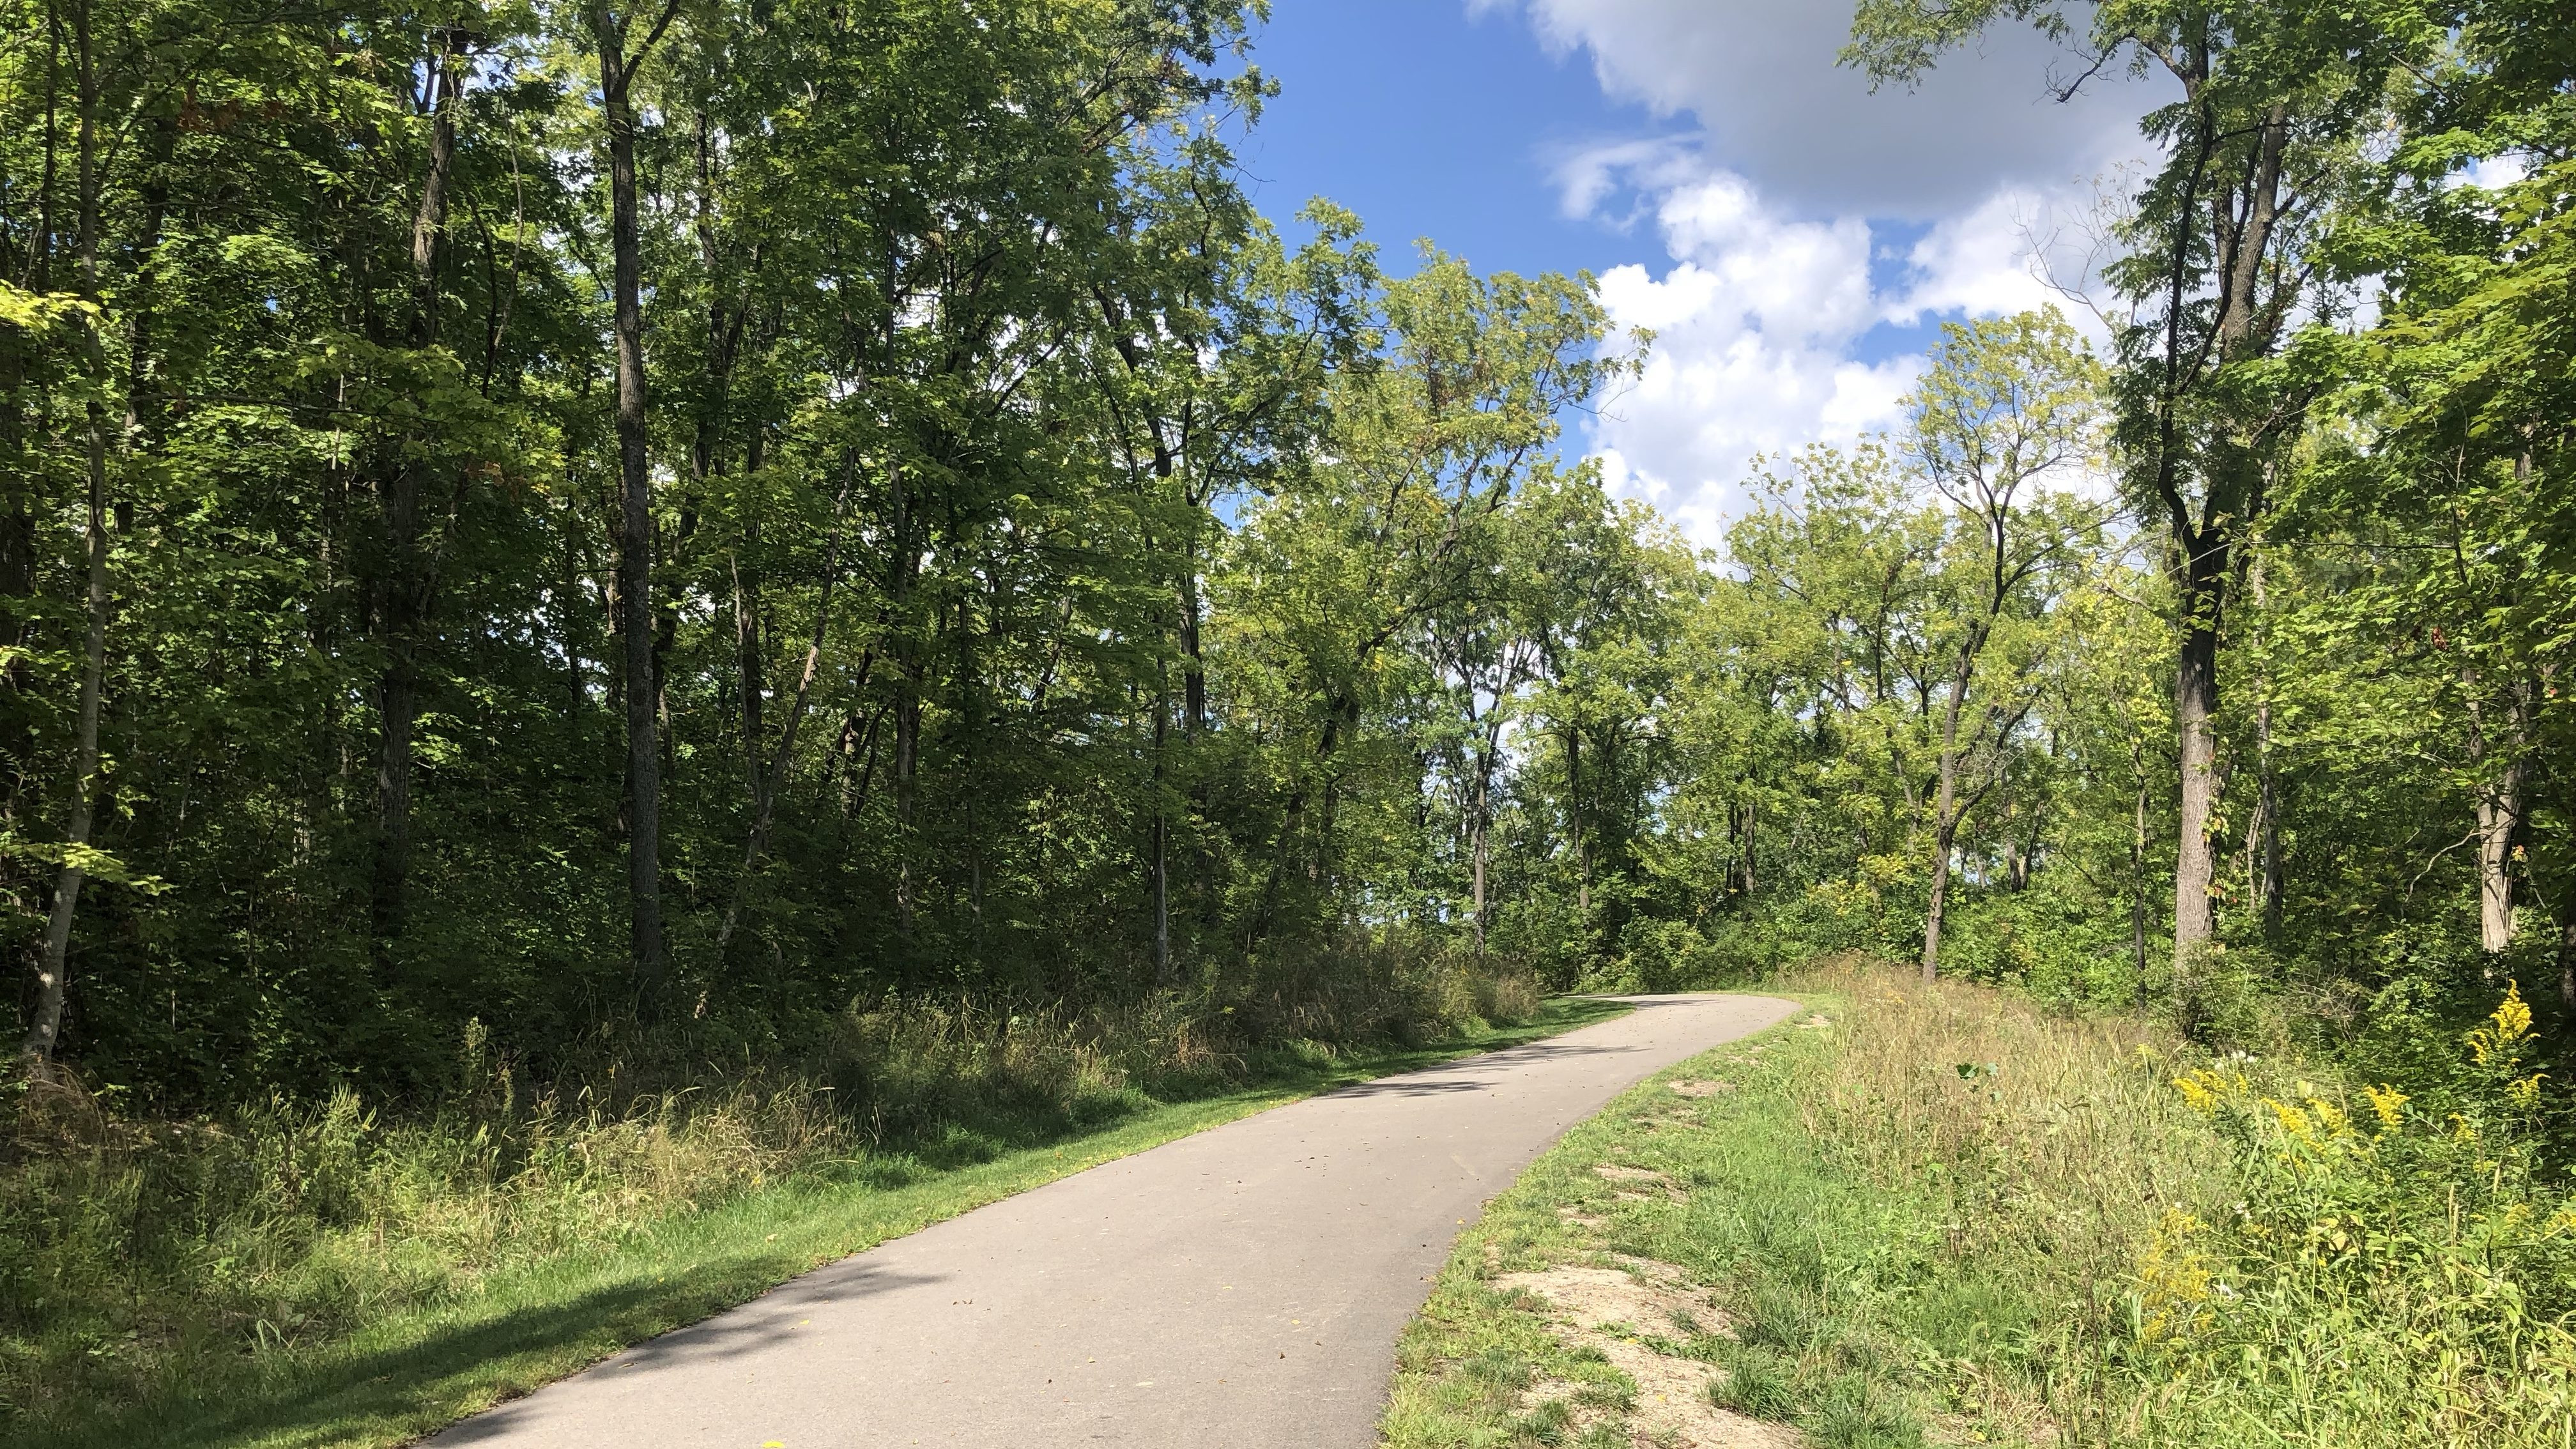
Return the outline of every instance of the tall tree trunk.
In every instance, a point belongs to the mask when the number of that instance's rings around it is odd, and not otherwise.
[[[1202,652],[1201,627],[1201,602],[1198,588],[1195,538],[1196,504],[1181,561],[1179,639],[1183,663],[1183,719],[1185,739],[1195,739],[1205,734],[1209,724],[1207,674]]]
[[[836,585],[846,509],[857,471],[854,461],[844,457],[844,479],[834,501],[832,530],[828,534],[812,632],[781,735],[764,769],[756,765],[753,776],[753,820],[746,846],[742,875],[719,929],[712,960],[719,970],[766,845],[774,817],[776,800],[806,713],[822,647],[828,631],[832,598]],[[861,668],[858,684],[864,689],[867,669]]]
[[[2024,811],[2025,819],[2020,829],[2008,844],[2007,880],[2008,888],[2017,893],[2027,891],[2033,882],[2044,828],[2044,813],[2035,801],[2029,803]]]
[[[1956,833],[1956,821],[1944,810],[1933,831],[1933,857],[1925,920],[1925,937],[1920,966],[1921,980],[1928,985],[1937,980],[1940,943],[1945,918],[1946,898],[1951,872],[1949,860]]]
[[[2249,834],[2251,887],[2257,902],[2262,929],[2268,939],[2280,931],[2284,877],[2280,852],[2279,801],[2273,746],[2273,717],[2268,656],[2258,660],[2255,674],[2256,706],[2255,719],[2258,777],[2255,819]],[[2268,630],[2265,558],[2260,539],[2255,539],[2248,570],[2249,599],[2258,629]]]
[[[418,638],[429,586],[420,552],[420,510],[424,469],[407,445],[390,469],[383,499],[386,556],[381,570],[377,614],[385,645],[385,663],[379,682],[380,727],[371,901],[370,948],[380,962],[406,925],[410,859],[414,736],[418,711]],[[434,346],[438,335],[438,277],[447,190],[456,142],[455,109],[464,78],[465,36],[452,28],[445,35],[429,79],[432,124],[428,157],[411,239],[413,298],[408,341],[416,351]]]
[[[1491,784],[1497,763],[1498,747],[1497,727],[1489,722],[1485,739],[1478,753],[1478,765],[1471,822],[1471,929],[1476,955],[1481,960],[1486,951]]]
[[[739,554],[758,548],[759,526],[756,517],[742,522],[742,548],[729,559],[733,596],[739,727],[748,782],[756,793],[759,786],[762,745],[766,738],[764,695],[766,687],[765,647],[761,626],[762,599],[758,574],[745,571]]]
[[[2209,491],[2195,518],[2181,491],[2183,437],[2179,411],[2184,393],[2208,386],[2204,373],[2184,374],[2186,348],[2181,337],[2186,286],[2193,272],[2187,222],[2177,223],[2177,246],[2168,271],[2164,394],[2160,401],[2156,491],[2167,510],[2178,571],[2179,634],[2176,704],[2180,809],[2176,870],[2175,961],[2182,968],[2215,936],[2216,859],[2211,834],[2221,797],[2214,730],[2219,708],[2219,655],[2224,586],[2237,533],[2261,507],[2260,472],[2249,463],[2251,439],[2230,436],[2228,453],[2205,447],[2201,457]],[[2278,220],[2289,123],[2286,105],[2276,105],[2260,125],[2257,150],[2239,193],[2231,184],[2215,187],[2206,198],[2221,286],[2210,352],[2221,368],[2262,354],[2279,331],[2278,308],[2266,312],[2260,293]],[[2207,75],[2203,66],[2186,78],[2195,115],[2194,145],[2201,163],[2192,178],[2195,193],[2221,143],[2216,117],[2198,82]],[[2182,212],[2191,214],[2200,198],[2187,191]]]
[[[2131,947],[2139,1002],[2144,1003],[2147,993],[2149,886],[2147,876],[2147,855],[2149,843],[2150,780],[2146,767],[2142,742],[2133,738],[2130,745],[2135,786],[2132,835],[2130,846],[2131,896]]]
[[[1152,772],[1153,812],[1151,832],[1155,978],[1157,986],[1167,988],[1173,984],[1169,899],[1168,841],[1169,831],[1164,795],[1168,700],[1160,679],[1153,700],[1153,768]]]
[[[1576,860],[1578,879],[1577,905],[1579,913],[1588,921],[1591,902],[1591,870],[1588,839],[1583,816],[1580,731],[1579,725],[1566,730],[1565,737],[1568,777],[1567,822]]]
[[[1749,797],[1744,804],[1740,848],[1741,889],[1744,896],[1751,897],[1757,889],[1758,803]]]
[[[908,947],[915,931],[916,901],[914,821],[922,698],[925,670],[912,616],[912,597],[919,573],[920,547],[914,535],[906,472],[898,465],[888,466],[892,552],[888,593],[892,621],[895,670],[894,737],[890,772],[896,818],[897,875],[895,896],[898,930]]]
[[[2487,739],[2485,701],[2478,696],[2480,682],[2475,672],[2463,672],[2469,691],[2469,751],[2472,763],[2485,775],[2478,788],[2476,816],[2481,945],[2488,954],[2509,950],[2516,934],[2511,855],[2514,837],[2520,825],[2528,772],[2527,731],[2533,691],[2527,679],[2517,679],[2509,691],[2505,735],[2500,741]],[[2503,755],[2501,764],[2490,763],[2496,753]]]
[[[742,508],[740,554],[751,555],[751,568],[745,569],[738,554],[732,561],[740,725],[747,778],[755,798],[760,788],[762,743],[765,739],[766,648],[760,552],[762,535],[760,513],[756,508]],[[746,446],[746,478],[756,479],[764,463],[764,430],[754,425]],[[843,502],[835,500],[833,546],[836,550]],[[846,499],[852,469],[845,457],[842,499]]]
[[[2218,654],[2218,614],[2222,600],[2220,568],[2205,550],[2195,552],[2186,567],[2185,611],[2176,688],[2177,743],[2180,760],[2180,798],[2175,897],[2175,954],[2177,966],[2184,966],[2215,933],[2214,898],[2216,855],[2211,837],[2217,811],[2220,782],[2216,766],[2215,718],[2219,707]]]
[[[629,91],[633,77],[622,31],[604,4],[594,11],[610,163],[616,389],[615,429],[619,450],[621,506],[617,571],[623,650],[627,761],[630,951],[639,1007],[648,1015],[659,1008],[666,972],[658,858],[660,787],[655,666],[656,622],[650,593],[654,540],[646,440],[646,396],[640,299],[640,229],[636,168],[636,118]]]
[[[107,462],[109,419],[95,388],[86,408],[87,584],[83,663],[80,683],[70,817],[67,824],[65,859],[59,871],[38,962],[35,1005],[20,1053],[38,1071],[45,1069],[59,1041],[66,1002],[68,942],[86,873],[80,859],[90,844],[101,787],[99,739],[107,615],[109,610]],[[95,306],[101,295],[98,260],[101,203],[97,137],[98,85],[89,7],[84,4],[74,13],[80,111],[78,144],[79,236],[83,297]],[[91,368],[95,375],[106,356],[100,321],[92,313]]]
[[[1957,732],[1971,682],[1976,648],[1983,643],[1980,630],[1959,657],[1945,704],[1933,816],[1933,850],[1926,907],[1925,936],[1920,963],[1921,978],[1927,985],[1937,979],[1940,947],[1950,873],[1950,861],[1958,823],[1957,783],[1958,767]]]
[[[922,672],[917,662],[907,661],[899,671],[894,750],[891,771],[894,783],[899,857],[896,896],[898,929],[908,942],[914,934],[917,908],[917,885],[914,868],[914,835],[921,708]]]

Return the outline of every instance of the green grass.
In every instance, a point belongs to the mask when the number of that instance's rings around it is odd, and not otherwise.
[[[1389,1449],[1632,1443],[1614,1411],[1636,1387],[1604,1360],[1603,1339],[1562,1341],[1539,1302],[1495,1290],[1501,1275],[1652,1259],[1707,1290],[1724,1324],[1635,1325],[1626,1345],[1707,1363],[1718,1405],[1796,1429],[1823,1449],[1908,1449],[1924,1443],[2087,1444],[2161,1449],[2560,1449],[2576,1440],[2576,1195],[2547,1149],[2547,1097],[2529,1012],[2510,994],[2458,1050],[2450,1076],[2425,1075],[2409,1095],[2366,1080],[2346,1085],[2315,1061],[2211,1053],[2136,1015],[2066,1016],[2006,992],[1840,961],[1791,980],[1825,1027],[1794,1025],[1697,1057],[1625,1095],[1547,1154],[1462,1237],[1423,1313],[1404,1335],[1384,1436]],[[1597,1163],[1659,1173],[1682,1194],[1621,1197]],[[1533,1408],[1525,1391],[1547,1380],[1584,1385],[1590,1408]],[[1722,1079],[1732,1090],[1690,1099],[1670,1090],[1678,1080]]]
[[[1126,1090],[1108,1110],[959,1121],[908,1153],[867,1152],[823,1162],[630,1223],[617,1233],[580,1236],[569,1249],[500,1264],[458,1290],[360,1322],[354,1331],[247,1352],[237,1339],[169,1348],[147,1391],[123,1401],[10,1421],[12,1446],[227,1449],[396,1445],[598,1361],[628,1345],[716,1313],[810,1269],[1064,1175],[1334,1087],[1569,1030],[1625,1011],[1611,1002],[1551,1000],[1524,1026],[1483,1027],[1425,1046],[1354,1053],[1288,1052],[1271,1055],[1248,1084],[1206,1092]]]
[[[1886,990],[1887,977],[1798,980],[1806,1009],[1785,1025],[1678,1065],[1626,1094],[1548,1153],[1463,1236],[1423,1313],[1405,1334],[1383,1436],[1390,1449],[1498,1449],[1589,1442],[1521,1406],[1521,1390],[1546,1378],[1600,1384],[1598,1402],[1616,1402],[1627,1382],[1550,1332],[1542,1305],[1493,1291],[1499,1275],[1646,1258],[1709,1290],[1725,1319],[1691,1334],[1639,1335],[1657,1351],[1711,1365],[1710,1397],[1720,1408],[1796,1429],[1822,1449],[1911,1449],[1927,1443],[2029,1443],[2049,1436],[2044,1387],[2068,1326],[2094,1321],[2082,1285],[2116,1276],[2155,1215],[2133,1201],[2138,1181],[2186,1192],[2200,1181],[2192,1154],[2208,1144],[2180,1103],[2152,1104],[2153,1078],[2120,1068],[2128,1041],[2055,1026],[1988,993],[1945,987],[1939,1011]],[[1661,1172],[1683,1195],[1622,1198],[1597,1163]],[[2019,1119],[1995,1117],[2013,1090],[2055,1090],[2073,1079],[2080,1087]],[[1629,1445],[1631,1427],[1607,1420],[1588,1426],[1602,1444]],[[1672,1082],[1724,1082],[1712,1096],[1682,1097]],[[2131,1170],[2118,1184],[2086,1178],[2108,1160]]]
[[[1461,1237],[1424,1310],[1403,1336],[1383,1437],[1390,1449],[1631,1444],[1631,1430],[1612,1415],[1577,1435],[1564,1413],[1522,1408],[1523,1390],[1548,1379],[1586,1385],[1583,1401],[1607,1410],[1636,1387],[1606,1362],[1550,1333],[1542,1306],[1491,1286],[1498,1276],[1565,1265],[1609,1265],[1621,1254],[1671,1265],[1693,1282],[1715,1289],[1735,1336],[1708,1322],[1698,1334],[1638,1324],[1638,1340],[1668,1355],[1716,1364],[1716,1403],[1754,1418],[1797,1424],[1813,1443],[1835,1449],[1897,1449],[1922,1443],[1928,1395],[1917,1342],[1987,1342],[2027,1331],[2035,1307],[2004,1282],[1960,1280],[1919,1298],[1902,1290],[1921,1283],[1941,1226],[1928,1201],[1858,1183],[1820,1156],[1801,1116],[1800,1093],[1832,1053],[1831,1032],[1789,1024],[1693,1058],[1628,1092],[1549,1151]],[[1622,1184],[1595,1173],[1597,1163],[1661,1172],[1687,1196],[1679,1202],[1653,1192],[1621,1199]],[[1669,1083],[1715,1079],[1735,1090],[1693,1100],[1671,1092]],[[1840,1012],[1833,998],[1810,995],[1795,1022]]]

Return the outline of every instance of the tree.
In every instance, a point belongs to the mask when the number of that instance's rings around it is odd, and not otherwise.
[[[2118,436],[2125,475],[2142,511],[2160,521],[2177,583],[2177,709],[2182,819],[2174,946],[2180,960],[2211,939],[2221,769],[2218,754],[2220,661],[2226,600],[2244,531],[2259,514],[2321,382],[2281,353],[2302,315],[2333,305],[2309,248],[2359,170],[2359,144],[2385,118],[2389,76],[2440,41],[2441,24],[2433,14],[2155,0],[2098,6],[2079,21],[2052,0],[1987,0],[1937,7],[1918,0],[1863,0],[1843,59],[1879,83],[1913,83],[1945,52],[1997,23],[2025,23],[2077,47],[2083,70],[2059,91],[2066,97],[2108,66],[2163,73],[2183,95],[2147,116],[2143,131],[2163,149],[2163,163],[2139,193],[2105,280],[2124,305],[2116,320]]]
[[[657,1010],[667,968],[661,905],[660,753],[657,717],[661,700],[654,645],[656,619],[651,597],[655,539],[648,443],[642,300],[642,242],[636,154],[638,124],[633,83],[679,12],[679,0],[666,0],[639,38],[606,0],[597,0],[589,21],[598,72],[609,177],[612,322],[619,491],[617,588],[625,705],[629,937],[636,992],[642,1011]]]
[[[1955,511],[1943,564],[1948,668],[1941,690],[1935,788],[1929,814],[1931,853],[1921,969],[1926,982],[1936,977],[1952,856],[1962,818],[2003,780],[2007,744],[2035,702],[2031,681],[2045,661],[2048,644],[2034,635],[2080,558],[2069,556],[2098,524],[2090,508],[2070,497],[2030,497],[2053,475],[2082,472],[2098,460],[2099,373],[2071,326],[2052,310],[1988,322],[1946,324],[1929,372],[1911,397],[1907,458]]]

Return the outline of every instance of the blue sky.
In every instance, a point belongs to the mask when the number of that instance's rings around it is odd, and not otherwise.
[[[1241,151],[1256,199],[1275,216],[1322,194],[1362,215],[1398,266],[1415,238],[1428,236],[1483,269],[1570,270],[1599,265],[1609,250],[1599,222],[1565,217],[1541,158],[1555,148],[1605,137],[1682,129],[1656,120],[1640,105],[1610,101],[1581,62],[1548,55],[1519,18],[1496,11],[1472,18],[1455,0],[1282,0],[1257,42],[1255,59],[1283,88]]]
[[[2038,274],[2079,279],[2098,179],[2137,151],[2135,120],[2155,93],[2115,79],[2068,106],[2047,99],[2046,82],[2065,59],[2032,35],[2005,33],[1943,68],[1918,93],[1869,95],[1861,78],[1832,64],[1849,9],[1828,0],[1278,0],[1253,56],[1284,88],[1240,153],[1259,204],[1280,220],[1319,193],[1361,215],[1392,267],[1409,267],[1414,239],[1426,237],[1484,270],[1594,270],[1614,316],[1659,335],[1645,376],[1572,443],[1599,456],[1616,490],[1648,499],[1704,543],[1743,507],[1742,480],[1753,455],[1886,427],[1940,319],[2012,310],[2051,299]]]

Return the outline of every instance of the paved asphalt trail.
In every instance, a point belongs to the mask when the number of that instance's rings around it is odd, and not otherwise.
[[[1400,1329],[1424,1299],[1459,1227],[1561,1133],[1655,1070],[1785,1018],[1793,1003],[1748,996],[1639,996],[1630,1015],[1552,1038],[1303,1100],[1085,1171],[947,1221],[806,1275],[744,1306],[639,1346],[581,1374],[454,1427],[429,1442],[441,1449],[873,1449],[883,1446],[1154,1446],[1163,1449],[1365,1449],[1372,1445]]]

